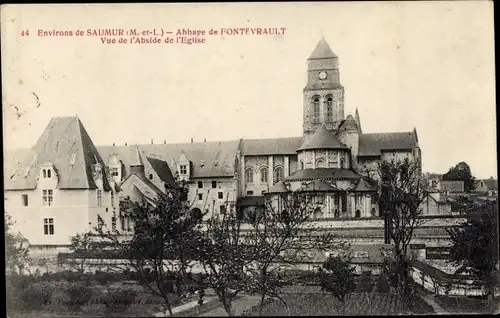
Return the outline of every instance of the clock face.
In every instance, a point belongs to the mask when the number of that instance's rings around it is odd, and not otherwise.
[[[319,78],[322,80],[326,79],[327,75],[325,71],[321,71],[319,74]]]

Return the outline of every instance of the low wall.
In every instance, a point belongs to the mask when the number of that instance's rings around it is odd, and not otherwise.
[[[473,282],[475,281],[465,279],[461,280],[454,279],[452,275],[430,265],[419,261],[413,261],[410,271],[411,276],[415,282],[434,294],[436,295],[457,296],[480,296],[485,295],[485,290],[482,284]]]

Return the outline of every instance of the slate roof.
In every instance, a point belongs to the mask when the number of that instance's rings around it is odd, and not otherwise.
[[[303,139],[302,137],[288,137],[286,138],[260,139],[243,139],[241,143],[241,154],[244,155],[296,155],[297,149],[301,146]]]
[[[170,169],[167,163],[164,161],[154,158],[150,157],[146,157],[147,161],[151,164],[152,168],[154,169],[161,181],[165,183],[168,187],[173,188],[178,188],[178,186],[175,181]]]
[[[485,186],[491,191],[492,190],[498,190],[498,180],[494,179],[486,179],[482,180],[478,180],[476,186],[478,186],[481,181],[484,182]]]
[[[300,151],[304,150],[321,149],[348,149],[348,147],[344,144],[339,141],[336,136],[329,132],[324,125],[320,125],[322,126],[318,127],[311,137],[305,139],[303,145],[297,150]]]
[[[298,170],[293,173],[289,176],[285,178],[285,181],[302,181],[318,179],[329,180],[354,180],[359,179],[362,177],[352,170],[348,169],[336,168],[318,168],[314,169],[308,169]]]
[[[267,192],[268,193],[283,193],[288,192],[290,191],[286,185],[283,181],[279,181],[270,188]]]
[[[53,117],[34,146],[18,158],[10,159],[9,168],[12,168],[4,178],[5,190],[12,190],[35,189],[37,184],[37,179],[39,175],[40,166],[46,164],[53,164],[57,172],[59,189],[97,189],[93,174],[94,164],[98,163],[105,167],[105,163],[93,143],[79,118],[75,117]],[[104,190],[109,191],[110,189],[105,169],[102,169]]]
[[[441,180],[439,183],[439,190],[443,191],[456,192],[464,192],[464,182],[462,181],[451,181]]]
[[[230,177],[234,176],[236,156],[239,144],[238,140],[233,141],[208,142],[200,143],[166,144],[152,144],[138,145],[143,155],[164,161],[168,164],[173,176],[176,172],[176,168],[173,164],[177,161],[182,151],[192,163],[192,178],[213,177]],[[134,158],[133,146],[102,146],[97,148],[104,158],[108,158],[110,154],[117,153],[127,170]]]
[[[133,182],[134,188],[138,190],[142,195],[150,199],[154,199],[158,196],[164,196],[164,193],[154,184],[149,180],[140,174],[132,173],[124,180],[123,184],[129,182]],[[125,194],[121,194],[122,197]]]
[[[332,58],[338,58],[338,56],[334,53],[333,52],[324,38],[322,37],[311,54],[309,58],[310,59]]]
[[[417,142],[416,131],[410,132],[382,133],[361,134],[359,137],[359,156],[380,156],[382,151],[401,150],[409,150],[417,146]]]
[[[353,116],[349,114],[346,118],[346,119],[342,121],[339,127],[339,130],[346,130],[349,128],[354,129],[359,131],[359,128],[357,123]]]
[[[373,192],[377,190],[368,182],[364,179],[360,179],[353,190],[351,191],[358,192]]]
[[[301,191],[325,192],[330,192],[339,191],[337,188],[321,180],[317,179],[305,185]]]

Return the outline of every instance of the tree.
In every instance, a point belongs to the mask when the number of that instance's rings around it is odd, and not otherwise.
[[[494,288],[497,282],[498,246],[498,208],[496,202],[487,202],[480,204],[470,202],[464,209],[464,213],[468,219],[458,227],[446,229],[451,238],[452,244],[450,251],[450,261],[456,265],[459,266],[455,272],[456,275],[463,274],[469,274],[483,282],[488,295],[494,296]]]
[[[80,260],[80,270],[83,271],[84,269],[85,263],[88,258],[90,258],[92,252],[94,252],[97,250],[93,240],[93,234],[90,230],[82,233],[78,233],[74,236],[70,237],[70,245],[69,250],[78,255],[78,259]]]
[[[346,295],[353,292],[356,288],[355,277],[355,268],[350,264],[348,259],[339,255],[340,256],[330,256],[323,264],[319,270],[320,284],[322,290],[325,290],[331,293],[342,303],[343,313],[345,316],[345,309]]]
[[[347,247],[346,243],[339,240],[331,233],[325,234],[319,231],[312,221],[313,214],[325,204],[318,198],[317,193],[297,190],[293,192],[286,192],[267,197],[266,207],[263,216],[255,213],[248,215],[248,230],[243,233],[246,243],[249,247],[254,258],[247,271],[251,277],[251,292],[261,295],[259,312],[261,316],[263,310],[265,297],[277,298],[286,306],[286,302],[279,295],[280,289],[286,284],[292,282],[282,279],[281,274],[282,270],[292,267],[299,263],[310,259],[307,253],[329,250],[341,250]],[[279,203],[279,209],[274,203],[277,199]],[[291,276],[290,280],[295,279]]]
[[[207,221],[206,228],[197,244],[195,248],[198,262],[202,266],[205,279],[201,282],[203,289],[208,288],[212,288],[215,292],[219,301],[226,312],[229,316],[234,316],[232,305],[233,300],[242,292],[248,290],[248,285],[249,281],[245,272],[245,268],[248,263],[252,262],[252,257],[241,238],[241,221],[236,210],[231,208],[227,209],[228,203],[226,199],[226,208],[224,213],[216,212],[213,204],[211,218]]]
[[[10,215],[4,214],[5,245],[6,274],[22,274],[26,266],[30,264],[31,260],[29,256],[29,250],[27,246],[23,246],[23,242],[16,238],[11,232],[11,227],[15,224]]]
[[[384,214],[386,226],[386,233],[392,245],[392,253],[386,260],[386,272],[392,276],[388,278],[394,285],[400,296],[405,300],[405,304],[408,304],[411,293],[409,289],[410,252],[409,247],[415,229],[423,224],[423,219],[420,217],[421,213],[421,205],[426,195],[425,190],[426,184],[421,175],[420,163],[406,158],[402,160],[381,161],[378,165],[378,172],[380,176],[381,184],[379,197],[380,207]]]
[[[200,238],[201,218],[192,216],[185,199],[187,192],[187,188],[181,187],[181,189],[167,189],[166,194],[160,196],[152,202],[145,201],[137,202],[126,200],[122,203],[123,213],[128,214],[134,225],[133,237],[128,241],[121,241],[119,232],[100,229],[96,229],[102,238],[109,243],[110,252],[114,252],[122,258],[128,260],[129,264],[138,275],[141,283],[153,294],[162,297],[169,314],[173,315],[170,295],[175,293],[180,297],[186,296],[187,292],[184,285],[184,279],[191,271],[194,261],[192,246],[197,245],[192,242]]]
[[[464,162],[460,162],[455,166],[449,169],[449,171],[445,174],[443,176],[442,180],[447,181],[464,181],[464,190],[467,192],[474,190],[474,186],[475,178],[471,175],[471,170],[468,164]]]

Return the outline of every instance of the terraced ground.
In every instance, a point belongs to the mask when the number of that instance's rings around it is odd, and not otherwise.
[[[288,311],[280,300],[273,300],[264,307],[263,316],[318,316],[341,315],[397,315],[403,312],[400,305],[396,300],[396,295],[392,294],[352,294],[348,295],[344,309],[340,301],[336,299],[333,295],[324,293],[296,293],[292,294],[286,294],[283,298],[289,307]],[[419,313],[433,313],[432,309],[424,303],[420,306]],[[258,311],[258,307],[254,307],[246,314],[249,316],[259,316]]]

